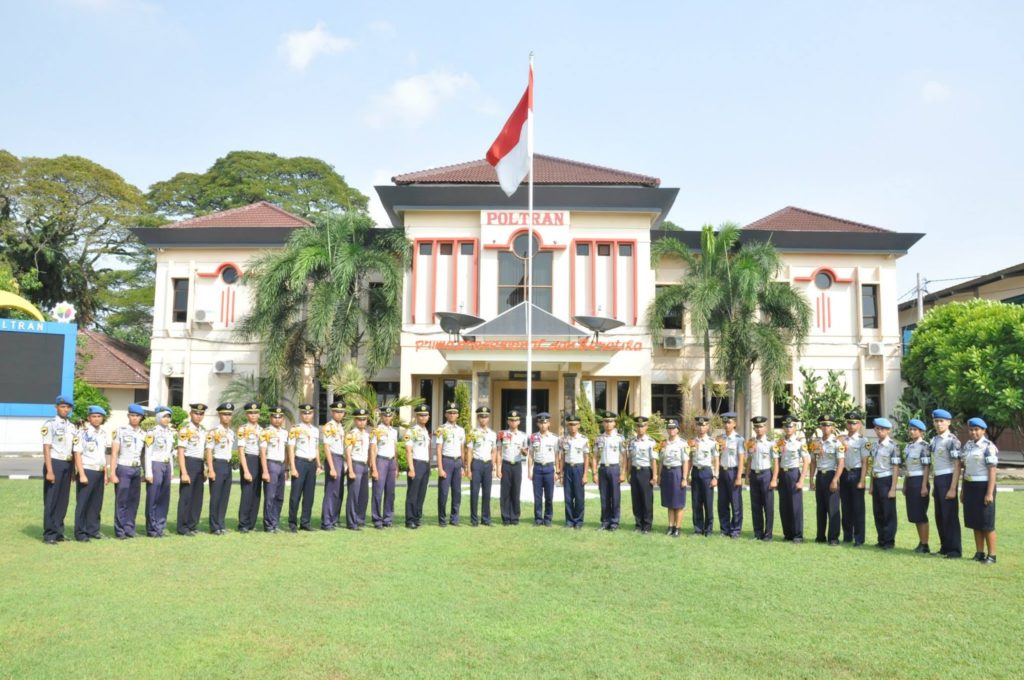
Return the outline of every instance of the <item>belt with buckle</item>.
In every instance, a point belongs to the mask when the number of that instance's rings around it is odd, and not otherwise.
[[[142,465],[138,462],[126,463],[118,461],[118,467],[138,468]]]
[[[886,472],[882,473],[872,473],[872,477],[877,479],[878,478],[889,478],[892,476],[892,472]]]
[[[81,466],[84,470],[95,471],[102,471],[105,467],[101,465],[83,464]]]
[[[749,471],[753,473],[754,474],[758,474],[758,475],[762,474],[769,473],[773,470],[769,469],[765,469],[759,470],[753,469]]]
[[[533,467],[549,467],[554,465],[554,462],[544,463],[535,462]]]
[[[792,466],[794,467],[789,467],[783,468],[783,471],[788,472],[788,471],[792,471],[794,470],[799,471],[801,470],[801,466]]]
[[[712,467],[709,465],[705,465],[694,464],[692,469],[700,470],[709,469]]]
[[[584,463],[570,463],[566,462],[563,467],[575,468],[579,468],[584,466]]]
[[[457,456],[452,456],[444,454],[441,457],[456,460],[461,460],[461,456],[455,455]]]

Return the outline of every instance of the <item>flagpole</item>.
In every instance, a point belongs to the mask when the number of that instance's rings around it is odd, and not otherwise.
[[[529,158],[528,187],[528,231],[526,309],[526,339],[527,343],[526,380],[527,397],[526,406],[526,432],[528,439],[532,433],[533,418],[532,413],[532,288],[534,231],[533,206],[534,171],[534,153],[532,91],[533,67],[534,56],[531,50],[529,61],[529,89],[527,115],[527,150]]]

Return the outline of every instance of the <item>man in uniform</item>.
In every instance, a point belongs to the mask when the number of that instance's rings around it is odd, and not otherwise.
[[[803,439],[799,435],[796,420],[787,417],[783,422],[785,437],[778,445],[780,450],[780,472],[778,482],[781,520],[785,542],[803,543],[803,484],[808,472],[809,459],[810,457]]]
[[[380,409],[381,421],[374,430],[370,451],[370,473],[373,481],[372,488],[372,505],[371,514],[374,528],[379,529],[391,527],[393,523],[395,487],[398,471],[396,455],[396,446],[398,438],[398,431],[392,424],[395,413],[394,407],[387,405]]]
[[[180,473],[179,496],[177,518],[178,525],[177,530],[179,535],[196,536],[203,503],[204,485],[204,458],[206,438],[206,429],[202,424],[207,406],[202,403],[192,403],[190,407],[190,421],[179,429],[177,442],[178,460]]]
[[[429,426],[430,410],[426,404],[421,404],[414,408],[416,423],[406,431],[408,469],[407,474],[406,517],[406,528],[418,529],[421,523],[424,504],[430,476],[430,448],[431,438]]]
[[[87,425],[79,433],[73,447],[75,465],[78,476],[74,533],[77,541],[87,542],[91,539],[100,539],[104,538],[100,531],[100,521],[106,477],[106,449],[110,445],[108,433],[101,428],[107,414],[103,408],[97,405],[89,405]]]
[[[346,506],[346,525],[349,530],[360,531],[365,524],[368,500],[368,480],[369,476],[368,465],[371,436],[367,428],[369,413],[367,409],[358,408],[353,411],[354,428],[346,436],[346,453],[345,464],[348,471],[348,498]]]
[[[873,514],[878,538],[877,547],[884,550],[894,549],[897,529],[896,489],[901,461],[899,446],[890,438],[892,423],[886,417],[874,418],[873,425],[879,442],[872,448],[872,480],[868,493],[872,495]]]
[[[754,536],[755,540],[771,541],[773,537],[775,498],[779,468],[779,450],[776,444],[767,433],[767,417],[757,416],[751,419],[755,434],[746,444],[749,457],[749,479]]]
[[[115,486],[115,512],[114,525],[116,537],[121,540],[136,537],[136,517],[139,504],[142,474],[141,465],[146,436],[140,426],[145,411],[139,404],[131,404],[128,408],[128,426],[121,426],[112,434],[111,451],[111,475],[109,479]]]
[[[695,534],[707,537],[712,534],[714,518],[713,510],[714,506],[713,499],[714,490],[717,486],[719,477],[720,454],[718,442],[709,435],[710,419],[705,416],[696,416],[695,421],[697,428],[697,437],[690,442],[691,456],[691,483],[693,506],[692,514]]]
[[[827,543],[831,546],[839,545],[840,525],[840,513],[839,482],[845,469],[845,447],[833,432],[834,422],[831,416],[823,415],[818,419],[822,437],[812,442],[812,449],[810,486],[816,495],[816,518],[817,522],[816,543]]]
[[[585,502],[584,487],[590,449],[590,444],[586,436],[580,433],[580,418],[573,413],[566,416],[566,424],[568,428],[568,434],[562,437],[559,447],[559,454],[556,461],[558,481],[564,486],[565,510],[565,527],[578,530],[583,528]]]
[[[56,416],[46,421],[41,430],[42,437],[44,488],[43,539],[46,544],[52,545],[65,540],[64,530],[73,468],[73,443],[78,431],[69,419],[73,406],[73,399],[62,395],[56,398],[55,403]]]
[[[173,456],[176,434],[171,425],[172,410],[165,406],[157,406],[155,410],[156,426],[146,435],[145,442],[144,471],[147,487],[145,512],[147,536],[162,538],[166,529],[169,508],[171,483],[173,476]]]
[[[241,500],[240,498],[238,526],[240,533],[247,533],[255,529],[261,498],[262,477],[261,462],[261,450],[267,446],[263,436],[263,428],[259,425],[260,411],[260,404],[252,400],[243,405],[246,415],[246,423],[239,427],[236,434],[239,458]]]
[[[235,408],[233,403],[225,402],[217,406],[219,425],[207,433],[206,450],[207,475],[209,480],[210,492],[209,519],[210,531],[215,535],[223,535],[227,533],[226,524],[226,512],[230,497],[232,478],[231,458],[235,447],[235,434],[230,424]]]
[[[289,504],[289,532],[294,533],[300,528],[304,531],[311,531],[310,523],[316,482],[316,478],[322,470],[319,455],[319,444],[320,429],[312,422],[315,409],[312,404],[304,403],[299,405],[300,423],[290,430],[288,441],[288,457],[290,469],[291,485]],[[298,518],[300,499],[302,504],[301,518]]]
[[[843,531],[843,543],[853,542],[855,548],[864,544],[865,538],[865,508],[864,493],[867,467],[865,461],[870,449],[868,441],[861,432],[863,417],[858,411],[852,410],[845,414],[846,424],[846,435],[839,438],[845,448],[845,469],[840,481],[841,520]]]
[[[486,526],[491,526],[490,504],[492,479],[498,456],[497,435],[489,426],[491,411],[488,406],[479,406],[476,411],[478,425],[472,429],[467,438],[465,469],[471,480],[471,525],[476,526],[480,523]],[[482,494],[482,511],[478,513],[478,503]]]
[[[329,531],[337,529],[339,525],[345,485],[343,480],[346,474],[345,461],[345,433],[343,422],[346,410],[343,402],[338,400],[330,404],[331,420],[321,427],[323,455],[326,464],[321,529]]]
[[[284,409],[280,406],[274,406],[269,410],[270,424],[263,432],[264,445],[261,449],[262,477],[264,484],[264,531],[270,533],[278,533],[284,497],[286,452],[288,434],[284,427]]]
[[[616,431],[616,414],[605,410],[602,418],[603,432],[595,441],[592,468],[592,477],[598,481],[601,504],[601,523],[598,530],[615,531],[619,528],[621,500],[621,484],[625,481],[626,453],[625,439]]]
[[[452,498],[450,522],[452,526],[458,526],[461,495],[462,456],[466,437],[464,429],[457,424],[459,412],[456,402],[449,402],[446,407],[445,415],[447,422],[439,428],[435,434],[436,457],[439,477],[438,510],[438,522],[441,527],[448,525],[447,502],[450,490]]]
[[[558,447],[558,437],[549,431],[550,423],[550,414],[543,412],[537,415],[538,432],[532,434],[528,450],[528,477],[533,483],[534,505],[534,526],[551,526],[553,517],[553,499],[555,475],[554,465],[556,452]]]
[[[527,442],[526,434],[518,429],[521,419],[520,413],[516,410],[511,410],[506,414],[508,429],[500,432],[498,438],[501,455],[501,466],[498,476],[500,483],[500,505],[503,525],[518,525],[521,511],[520,497],[522,482],[522,463],[526,455]]]
[[[635,522],[634,532],[645,534],[651,533],[653,523],[653,487],[658,484],[656,470],[657,454],[655,450],[656,441],[647,434],[649,418],[640,415],[636,420],[636,435],[628,442],[627,475],[630,481],[632,506]]]
[[[743,436],[736,431],[737,413],[731,411],[722,414],[725,433],[717,439],[721,454],[717,505],[721,534],[731,538],[740,538],[743,521],[742,485],[743,474],[746,463]]]
[[[931,441],[931,460],[934,473],[934,484],[933,495],[935,503],[935,521],[940,540],[939,554],[949,559],[960,559],[962,554],[961,532],[957,494],[961,469],[961,443],[957,437],[950,432],[951,413],[943,409],[935,409],[932,414],[936,435]]]

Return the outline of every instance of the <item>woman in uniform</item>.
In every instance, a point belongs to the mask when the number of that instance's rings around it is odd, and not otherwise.
[[[929,542],[929,522],[928,518],[929,498],[930,447],[923,437],[927,427],[920,419],[911,419],[908,424],[909,442],[905,445],[903,458],[906,474],[903,489],[906,503],[907,519],[916,525],[920,542],[913,552],[926,554],[930,553]]]
[[[996,467],[998,462],[998,451],[994,444],[987,438],[987,424],[982,418],[974,417],[968,421],[970,439],[963,448],[961,455],[964,472],[964,480],[961,492],[965,527],[973,529],[976,549],[973,560],[988,564],[996,564],[995,497]]]
[[[679,538],[683,513],[686,506],[686,491],[689,472],[689,462],[688,447],[685,441],[679,437],[679,422],[675,419],[668,419],[666,423],[667,439],[661,443],[660,458],[660,468],[657,476],[660,486],[662,506],[668,509],[668,528],[666,535]]]
[[[878,541],[876,547],[885,550],[894,549],[897,528],[896,495],[896,484],[898,480],[900,460],[899,446],[891,439],[892,423],[887,418],[879,417],[874,419],[874,427],[878,440],[872,451],[871,485],[868,492],[872,497],[872,506]]]

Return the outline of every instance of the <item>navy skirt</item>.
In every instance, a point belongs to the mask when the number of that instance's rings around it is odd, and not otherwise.
[[[663,507],[673,509],[682,509],[686,507],[687,494],[686,489],[681,487],[682,481],[682,467],[674,468],[662,468],[660,477],[661,503]]]
[[[988,485],[988,481],[974,481],[964,480],[963,485],[963,507],[964,523],[967,528],[982,531],[995,531],[995,494],[991,504],[985,506],[984,499]]]
[[[928,524],[929,496],[921,496],[920,493],[925,476],[906,477],[904,482],[907,517],[908,521],[915,524]]]

